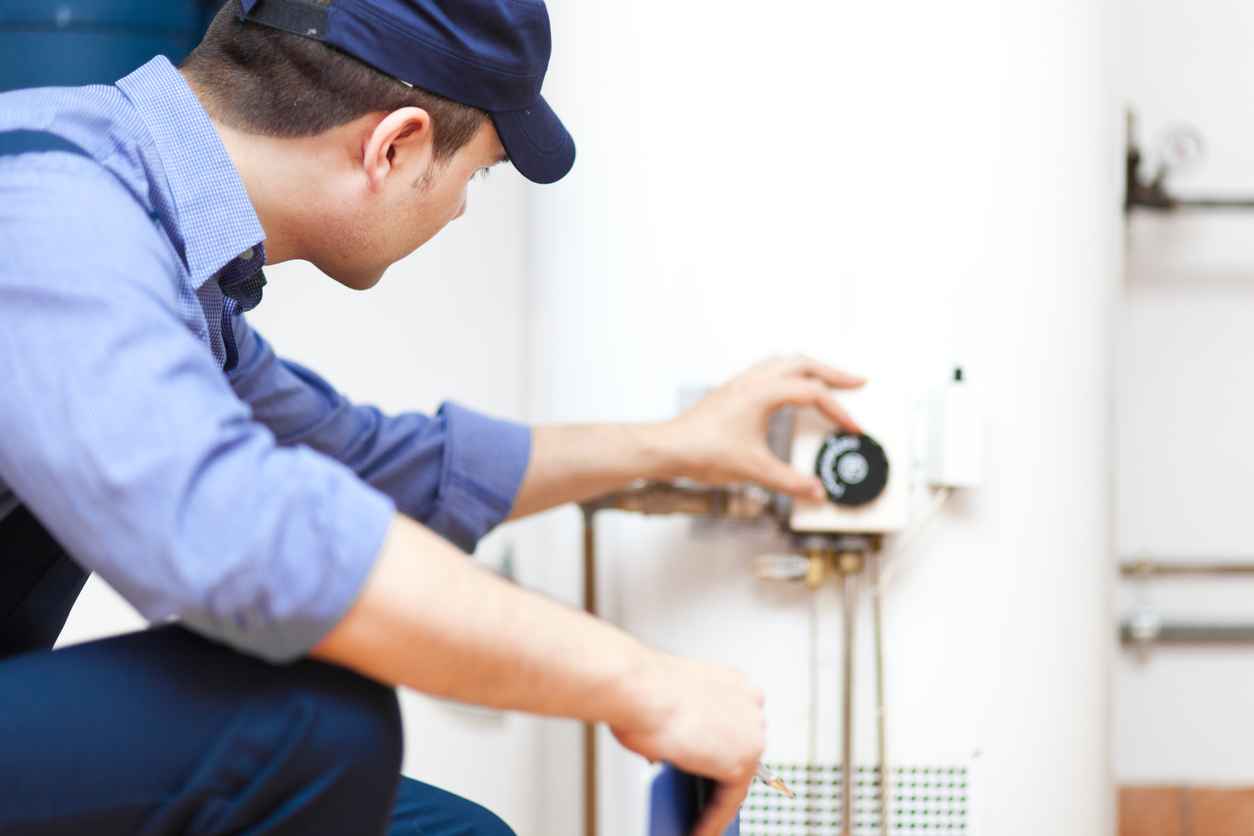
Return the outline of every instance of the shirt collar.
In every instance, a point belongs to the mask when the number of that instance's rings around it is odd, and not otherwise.
[[[147,126],[160,157],[177,215],[174,221],[183,238],[184,254],[193,286],[197,289],[229,262],[264,240],[264,232],[238,173],[206,111],[182,76],[165,57],[158,56],[117,83]]]

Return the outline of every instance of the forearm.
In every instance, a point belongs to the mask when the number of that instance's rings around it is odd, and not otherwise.
[[[657,654],[608,624],[507,583],[477,567],[438,536],[399,514],[362,593],[345,618],[311,652],[314,657],[341,664],[383,683],[407,686],[423,693],[491,707],[618,724],[658,708],[641,699],[638,685],[650,676]]]
[[[683,464],[669,424],[633,424],[542,426],[533,431],[531,457],[510,516],[512,520],[569,502],[579,502],[620,488],[636,480],[672,478],[682,472]]]

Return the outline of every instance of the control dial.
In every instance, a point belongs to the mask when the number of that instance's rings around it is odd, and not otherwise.
[[[830,500],[838,506],[859,506],[871,502],[882,494],[887,484],[889,475],[889,461],[881,445],[867,434],[835,433],[826,439],[817,455],[815,471],[822,483]]]

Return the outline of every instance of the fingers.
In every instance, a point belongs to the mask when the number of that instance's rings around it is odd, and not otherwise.
[[[826,496],[825,491],[817,477],[803,473],[766,451],[755,467],[755,478],[769,489],[795,497],[804,499],[821,500]]]
[[[866,378],[840,370],[830,366],[808,358],[799,358],[791,368],[791,375],[818,380],[834,388],[847,389],[858,388],[866,384]]]
[[[861,433],[861,428],[833,396],[826,384],[812,379],[792,377],[780,381],[772,390],[772,407],[788,405],[799,406],[810,406],[816,408],[836,424],[851,432]]]
[[[697,826],[691,836],[722,836],[735,819],[753,781],[752,773],[747,779],[731,784],[719,783],[713,798],[703,813]]]
[[[844,389],[858,388],[866,383],[866,378],[840,370],[803,355],[770,358],[758,364],[751,369],[749,373],[788,377],[797,377],[821,381],[830,387]]]

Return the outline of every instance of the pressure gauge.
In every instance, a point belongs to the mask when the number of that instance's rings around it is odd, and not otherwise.
[[[816,459],[815,472],[821,481],[831,502],[844,506],[857,506],[864,505],[878,498],[884,491],[889,479],[889,460],[882,446],[869,435],[842,432],[831,435],[823,442]]]
[[[815,410],[801,410],[796,416],[789,461],[799,470],[816,475],[825,489],[820,498],[799,497],[793,501],[788,523],[792,532],[823,534],[842,533],[863,534],[900,532],[906,528],[909,518],[913,459],[911,453],[913,399],[903,390],[884,383],[871,383],[856,390],[841,392],[842,403],[863,427],[869,428],[873,434],[849,433],[834,427],[829,419]]]

